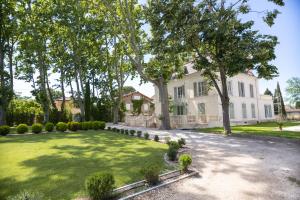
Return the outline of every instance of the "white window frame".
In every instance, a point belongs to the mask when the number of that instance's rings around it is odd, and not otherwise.
[[[252,118],[256,118],[256,110],[255,105],[253,102],[251,105],[251,112]]]
[[[239,96],[241,97],[245,97],[245,87],[243,82],[238,82],[238,86]]]
[[[251,84],[249,85],[250,97],[253,98],[254,98],[254,88],[253,84]]]
[[[247,119],[247,107],[246,103],[242,103],[242,117],[243,119]]]
[[[195,82],[193,83],[194,97],[203,96],[207,96],[208,94],[207,82],[205,81],[198,81],[200,82]]]
[[[264,106],[265,114],[265,118],[272,118],[273,114],[272,113],[272,106],[268,104],[269,105],[265,104]]]
[[[230,119],[235,119],[234,107],[234,103],[230,102],[229,107],[229,115]]]
[[[145,112],[149,111],[149,105],[145,103],[144,105],[143,103],[143,109]]]
[[[185,86],[183,85],[179,87],[174,87],[174,99],[180,99],[185,97]]]
[[[126,110],[129,111],[131,110],[131,104],[130,103],[126,103]]]

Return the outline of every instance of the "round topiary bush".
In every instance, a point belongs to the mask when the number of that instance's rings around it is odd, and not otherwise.
[[[63,132],[67,130],[67,124],[64,122],[58,122],[56,125],[56,130],[59,131]]]
[[[180,147],[179,143],[175,141],[169,141],[168,145],[170,146],[168,147],[172,147],[178,150]]]
[[[176,160],[178,151],[178,148],[177,148],[173,146],[169,146],[167,153],[167,155],[169,159],[169,160],[174,161]]]
[[[51,122],[47,122],[45,125],[45,130],[48,132],[52,132],[54,129],[54,124]]]
[[[188,167],[192,164],[192,159],[190,155],[186,154],[182,154],[179,158],[180,167],[183,172],[187,172],[188,171]]]
[[[157,135],[154,136],[154,141],[159,142],[159,136]]]
[[[28,132],[28,128],[27,124],[19,124],[17,127],[17,133],[22,134]]]
[[[9,134],[10,130],[10,127],[6,125],[2,125],[1,127],[0,125],[0,135],[6,136],[5,135]]]
[[[125,130],[125,135],[128,135],[129,134],[129,130]]]
[[[142,135],[142,131],[137,131],[137,137],[141,137]]]
[[[125,130],[123,129],[121,129],[120,133],[123,134],[125,133]]]
[[[99,121],[94,121],[90,122],[92,123],[92,128],[95,130],[99,130],[101,125],[101,122]]]
[[[110,173],[97,173],[99,174],[95,174],[87,178],[86,183],[86,189],[89,196],[92,200],[104,200],[111,199],[113,195],[113,191],[115,182],[113,175]]]
[[[86,130],[90,129],[91,123],[89,122],[81,122],[81,126],[82,130]]]
[[[159,182],[159,178],[160,168],[158,165],[153,163],[154,164],[148,164],[144,167],[141,170],[141,172],[145,179],[148,183],[150,185],[155,185]]]
[[[149,133],[145,132],[147,133],[144,133],[144,137],[147,141],[149,138]]]
[[[180,138],[178,141],[178,143],[181,149],[186,143],[184,138]]]
[[[68,125],[68,129],[72,131],[76,131],[80,129],[80,123],[78,122],[69,122]]]
[[[43,128],[43,125],[39,123],[36,123],[32,125],[32,132],[36,134],[41,133]]]
[[[107,127],[107,130],[111,131],[109,130],[113,129],[111,127]]]
[[[134,135],[136,131],[135,130],[131,130],[129,131],[131,136],[135,136]]]

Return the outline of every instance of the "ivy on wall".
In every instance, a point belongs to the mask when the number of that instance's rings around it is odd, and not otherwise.
[[[133,108],[132,114],[134,115],[138,115],[141,114],[141,110],[144,100],[142,99],[138,100],[132,100]]]

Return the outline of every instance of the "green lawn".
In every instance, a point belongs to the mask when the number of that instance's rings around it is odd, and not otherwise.
[[[106,131],[83,131],[74,133],[57,133],[34,135],[25,135],[0,137],[0,199],[4,199],[8,196],[16,193],[22,190],[38,191],[44,194],[46,198],[57,199],[70,199],[84,195],[84,186],[85,178],[92,173],[105,171],[114,173],[117,187],[142,179],[140,172],[140,168],[148,162],[153,162],[159,164],[165,169],[166,167],[163,161],[163,155],[167,149],[167,145],[148,140],[141,139]]]
[[[237,133],[240,134],[257,135],[268,136],[283,137],[287,138],[300,139],[300,132],[286,131],[280,131],[276,122],[264,122],[266,123],[261,123],[253,125],[246,125],[232,126],[232,130],[233,134]],[[218,133],[223,133],[223,127],[218,127],[214,128],[210,128],[198,129],[197,131],[201,132]],[[291,126],[300,125],[300,122],[285,122],[283,126],[283,127],[287,127]]]

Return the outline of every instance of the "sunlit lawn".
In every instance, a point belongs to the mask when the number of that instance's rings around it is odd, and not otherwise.
[[[85,195],[84,188],[85,178],[91,174],[105,171],[114,173],[117,187],[142,179],[139,169],[148,162],[159,163],[164,169],[163,154],[166,152],[167,146],[156,142],[106,131],[82,131],[75,133],[57,133],[33,135],[8,136],[0,137],[0,199],[4,199],[10,195],[15,194],[24,189],[32,191],[37,191],[43,194],[47,198],[56,199],[71,199],[75,197]]]
[[[288,131],[280,131],[276,122],[264,122],[266,123],[261,123],[253,125],[232,126],[232,130],[233,134],[237,133],[240,134],[259,135],[268,136],[283,137],[296,139],[300,139],[300,132]],[[215,127],[217,128],[210,128],[198,129],[199,132],[221,133],[222,133],[224,128],[220,127]],[[300,125],[300,124],[299,120],[298,122],[285,122],[282,128],[286,127]]]

